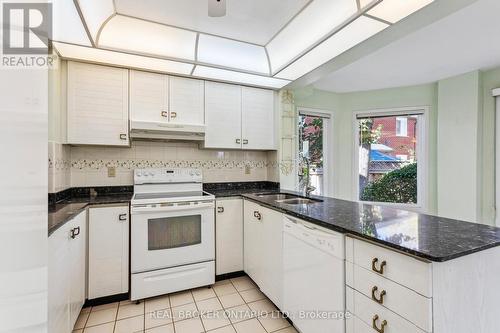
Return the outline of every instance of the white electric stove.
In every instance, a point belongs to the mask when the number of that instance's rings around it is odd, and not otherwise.
[[[134,174],[134,195],[131,202],[131,300],[137,300],[215,283],[215,197],[203,191],[201,170],[185,168],[135,169]]]

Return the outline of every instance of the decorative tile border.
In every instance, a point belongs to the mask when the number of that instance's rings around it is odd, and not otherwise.
[[[219,169],[228,169],[243,168],[248,165],[252,168],[265,168],[270,167],[277,168],[279,163],[275,161],[274,162],[249,160],[197,160],[171,160],[167,161],[161,160],[136,160],[132,159],[122,160],[109,160],[97,159],[93,160],[83,159],[79,159],[71,161],[71,168],[81,170],[101,170],[109,167],[113,167],[125,170],[132,170],[138,168],[184,168]]]

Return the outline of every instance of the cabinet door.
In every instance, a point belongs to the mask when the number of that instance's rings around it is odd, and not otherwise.
[[[67,103],[67,135],[68,143],[75,144],[109,145],[124,146],[129,145],[128,132],[128,70],[119,68],[102,66],[73,62],[68,62]]]
[[[216,205],[216,274],[219,275],[243,270],[243,203],[242,199],[228,199],[224,200],[217,200]]]
[[[241,86],[206,81],[205,84],[205,121],[206,125],[205,144],[205,148],[241,148]]]
[[[87,240],[86,236],[87,232],[86,227],[87,221],[85,211],[81,213],[70,222],[70,227],[73,231],[73,233],[70,232],[69,251],[70,259],[67,264],[71,267],[70,272],[70,289],[69,296],[70,318],[70,324],[73,328],[85,301],[86,281],[86,250]]]
[[[131,121],[164,122],[168,122],[168,85],[169,79],[167,75],[131,70],[130,73],[130,115]]]
[[[261,242],[263,250],[262,263],[263,279],[261,289],[271,301],[279,307],[281,307],[282,298],[283,276],[282,265],[283,267],[283,250],[282,246],[283,242],[282,238],[283,224],[283,217],[281,213],[261,206],[262,222],[263,228],[261,236]]]
[[[70,256],[68,250],[70,237],[69,233],[70,227],[70,223],[68,222],[52,234],[48,240],[48,332],[55,333],[66,333],[71,331],[73,327],[70,326],[69,292],[70,288],[70,281],[69,264]]]
[[[263,229],[262,222],[262,218],[258,218],[262,211],[259,205],[245,199],[244,204],[244,270],[260,287],[263,283],[263,275],[268,273],[263,272],[263,263],[265,251],[262,242]]]
[[[200,80],[175,77],[170,77],[169,84],[170,116],[170,123],[204,125],[204,81]]]
[[[89,283],[88,298],[91,299],[128,292],[129,258],[129,211],[128,206],[121,206],[117,207],[102,207],[89,209]]]
[[[271,90],[260,89],[256,88],[242,87],[242,149],[252,149],[271,150],[276,149],[275,139],[274,112],[274,92]]]

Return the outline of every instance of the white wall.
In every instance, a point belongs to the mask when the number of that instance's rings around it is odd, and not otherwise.
[[[40,69],[0,69],[0,150],[2,154],[2,163],[0,163],[0,180],[1,186],[0,199],[0,332],[47,332],[47,226],[47,131],[48,127],[47,116],[47,71]]]
[[[437,155],[438,159],[437,192],[438,215],[442,216],[470,221],[479,221],[481,217],[481,193],[480,189],[481,151],[481,138],[482,110],[480,84],[480,73],[478,71],[440,81],[438,85],[438,110]]]

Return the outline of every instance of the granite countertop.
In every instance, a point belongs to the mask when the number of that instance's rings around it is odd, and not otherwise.
[[[133,193],[129,192],[124,192],[122,193],[113,193],[99,194],[95,196],[75,197],[65,199],[53,204],[49,204],[48,213],[48,237],[55,231],[76,216],[90,205],[109,204],[129,203],[132,197]]]
[[[56,193],[49,194],[49,198],[48,221],[48,234],[49,236],[56,230],[81,212],[89,205],[110,204],[129,203],[133,195],[133,186],[102,186],[100,187],[84,187],[72,188]],[[244,193],[260,193],[279,189],[279,183],[264,181],[259,181],[255,182],[239,182],[217,183],[207,183],[203,184],[203,189],[217,197],[223,197],[240,196]],[[94,195],[90,194],[94,191]]]
[[[270,182],[266,181],[261,181],[257,182],[245,182],[223,183],[208,183],[203,185],[203,190],[209,193],[214,195],[216,198],[227,197],[241,196],[243,194],[260,193],[276,191],[279,191],[279,183]]]
[[[324,197],[311,196],[324,201],[312,204],[290,205],[279,203],[269,198],[259,197],[253,194],[243,194],[243,197],[268,207],[332,230],[357,236],[429,261],[443,262],[500,245],[500,228],[406,211],[380,206],[366,204]],[[287,191],[280,191],[280,193],[298,193]]]

